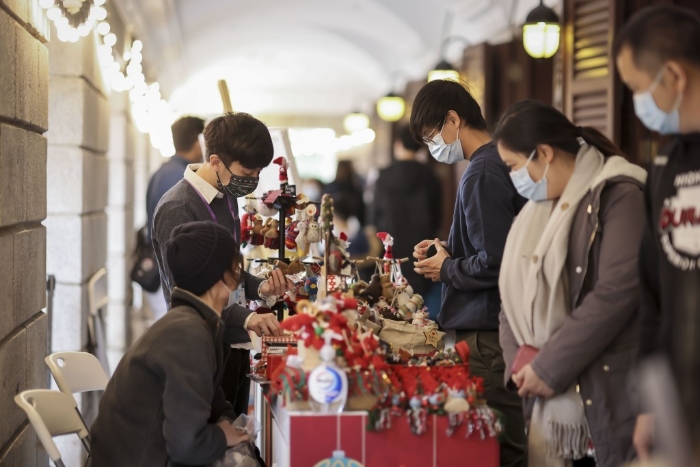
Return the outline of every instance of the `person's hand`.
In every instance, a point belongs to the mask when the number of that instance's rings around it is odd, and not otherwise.
[[[265,335],[272,336],[281,336],[282,332],[279,322],[273,313],[269,313],[263,314],[253,313],[247,324],[247,329],[254,332],[259,336]]]
[[[414,248],[413,257],[420,261],[426,259],[427,251],[430,246],[435,241],[431,240],[424,240],[417,244]]]
[[[654,415],[650,413],[638,415],[633,436],[633,443],[641,461],[645,462],[650,460],[652,447],[654,439]]]
[[[549,398],[555,395],[555,392],[543,381],[539,377],[532,368],[530,364],[529,364],[524,367],[516,374],[511,377],[519,389],[518,393],[520,397],[525,398],[540,396],[540,397]]]
[[[425,249],[426,253],[429,246],[434,244],[437,250],[437,254],[432,257],[414,263],[414,269],[416,273],[420,274],[434,282],[439,282],[441,269],[445,259],[449,257],[449,255],[438,238],[433,241],[430,241]],[[414,257],[417,257],[418,250],[414,250]],[[417,248],[426,242],[425,241],[415,247]]]
[[[249,442],[250,439],[247,433],[235,427],[227,420],[221,420],[217,425],[221,428],[224,433],[226,437],[227,447],[231,447],[235,446],[244,442]]]
[[[266,296],[271,296],[280,297],[293,288],[293,284],[285,276],[281,269],[276,268],[272,270],[267,280],[263,282],[260,288],[260,292]]]

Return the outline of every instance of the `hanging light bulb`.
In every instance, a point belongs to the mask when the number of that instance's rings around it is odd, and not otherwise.
[[[361,112],[353,112],[345,116],[343,123],[346,131],[351,134],[357,131],[363,130],[368,128],[370,123],[369,118],[367,115]]]
[[[99,34],[103,36],[105,36],[109,33],[111,28],[108,22],[102,22],[100,23],[99,23],[96,29]]]
[[[78,26],[77,30],[78,34],[82,37],[86,37],[90,33],[91,29],[87,24],[81,24],[83,25]]]
[[[104,44],[109,46],[112,47],[116,44],[117,40],[116,34],[112,33],[108,33],[104,38]]]
[[[379,99],[376,106],[377,113],[382,120],[389,122],[395,122],[401,119],[405,112],[405,101],[403,98],[392,93],[390,93]]]
[[[48,9],[54,6],[55,3],[54,0],[39,0],[39,4],[41,8],[46,9]]]
[[[460,75],[453,65],[443,59],[428,73],[428,82],[439,80],[451,79],[452,80],[459,80]]]
[[[93,0],[95,5],[98,6],[103,6],[106,2],[106,0]]]
[[[61,17],[61,10],[58,8],[54,6],[49,8],[46,13],[47,17],[51,20],[55,22]]]
[[[143,48],[143,44],[142,41],[138,40],[135,40],[132,45],[132,51],[135,52],[141,52]]]
[[[102,8],[101,6],[96,8],[94,14],[96,19],[100,21],[102,21],[106,19],[107,15],[107,11],[103,6]]]
[[[550,58],[556,53],[559,47],[561,29],[558,15],[550,8],[544,5],[542,0],[540,0],[540,4],[529,13],[523,26],[523,44],[526,51],[532,58]]]

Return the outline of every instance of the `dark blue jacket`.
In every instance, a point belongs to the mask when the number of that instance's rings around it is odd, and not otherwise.
[[[147,218],[148,236],[149,242],[152,238],[153,218],[156,207],[164,194],[183,178],[186,167],[191,163],[177,154],[163,164],[152,176],[149,182],[147,190]]]
[[[473,154],[469,165],[460,181],[448,245],[452,255],[443,264],[440,275],[443,285],[442,308],[437,320],[445,330],[496,331],[499,325],[498,317],[501,305],[498,284],[498,279],[505,243],[512,222],[526,202],[517,192],[512,183],[507,166],[503,163],[494,144],[490,143],[481,147]]]

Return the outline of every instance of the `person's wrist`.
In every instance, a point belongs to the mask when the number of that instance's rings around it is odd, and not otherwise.
[[[249,324],[255,313],[256,312],[251,312],[246,318],[244,322],[243,328],[247,330],[251,330],[249,328]]]

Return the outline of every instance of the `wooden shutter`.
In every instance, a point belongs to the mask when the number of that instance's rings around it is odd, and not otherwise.
[[[565,78],[564,88],[565,92],[564,107],[566,115],[577,125],[595,127],[614,140],[618,139],[619,106],[615,104],[619,99],[619,92],[616,92],[615,77],[615,65],[610,56],[611,47],[617,23],[617,7],[621,2],[606,0],[564,0],[564,20],[563,43]]]

